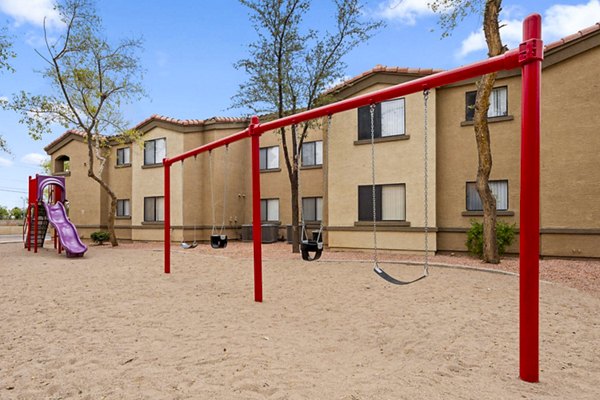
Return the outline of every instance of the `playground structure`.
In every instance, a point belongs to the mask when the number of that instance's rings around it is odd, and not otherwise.
[[[54,247],[60,255],[64,248],[67,257],[82,257],[87,250],[87,246],[83,244],[73,223],[69,220],[65,206],[66,196],[65,178],[61,177],[37,175],[33,178],[29,176],[29,191],[27,212],[23,232],[24,247],[30,252],[32,248],[36,254],[39,247],[43,247],[49,226],[54,227],[53,241]],[[47,200],[43,199],[46,192]]]
[[[473,78],[492,72],[521,68],[522,86],[520,213],[520,364],[520,376],[523,381],[535,382],[539,380],[539,232],[540,116],[541,80],[541,66],[543,58],[543,43],[541,39],[541,15],[533,14],[526,18],[523,24],[523,41],[518,48],[508,51],[502,55],[397,85],[265,123],[260,123],[257,116],[252,117],[249,127],[242,131],[173,157],[163,159],[164,171],[164,272],[170,274],[170,167],[175,163],[249,137],[251,141],[252,163],[252,206],[254,261],[254,290],[256,302],[262,302],[262,266],[259,157],[259,141],[262,134],[282,127],[332,115],[340,112],[374,104],[383,101]]]

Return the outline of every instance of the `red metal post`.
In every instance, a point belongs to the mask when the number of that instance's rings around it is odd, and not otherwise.
[[[535,14],[525,19],[523,26],[523,42],[520,47],[520,60],[522,64],[522,88],[521,161],[520,216],[520,379],[529,382],[539,382],[539,253],[540,241],[539,236],[540,214],[540,114],[541,92],[541,70],[543,54],[543,45],[541,41],[541,17]]]
[[[258,117],[254,116],[251,120],[249,131],[251,138],[252,168],[252,212],[253,230],[254,262],[255,302],[262,302],[263,297],[262,288],[262,240],[261,217],[260,179],[260,133],[255,132],[254,128],[259,122]]]
[[[33,222],[35,226],[34,227],[34,253],[37,253],[38,243],[38,226],[39,210],[38,208],[39,204],[37,200],[36,201],[34,207],[34,220]]]
[[[164,173],[164,273],[169,274],[170,272],[170,227],[171,223],[170,214],[170,164],[166,159],[163,159]]]

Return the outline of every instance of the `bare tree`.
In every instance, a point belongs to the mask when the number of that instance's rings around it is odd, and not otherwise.
[[[326,100],[320,96],[328,86],[342,78],[346,66],[342,58],[358,45],[366,41],[382,26],[381,22],[363,21],[362,6],[358,0],[335,0],[336,15],[333,31],[320,31],[318,27],[304,28],[303,19],[310,8],[310,0],[239,0],[242,4],[249,8],[252,22],[258,36],[258,40],[250,45],[250,57],[237,62],[236,68],[244,70],[249,76],[248,81],[240,85],[239,91],[233,99],[233,107],[248,108],[258,114],[266,114],[279,118],[322,105]],[[299,252],[299,201],[298,184],[301,148],[311,123],[304,123],[300,125],[279,129],[291,191],[293,238],[293,252]]]
[[[56,42],[51,42],[44,23],[46,54],[38,53],[48,65],[42,74],[52,86],[53,95],[34,95],[24,92],[15,95],[8,106],[22,114],[21,122],[28,126],[30,137],[40,139],[42,135],[50,132],[50,122],[59,123],[65,127],[82,131],[85,135],[88,151],[88,176],[98,183],[111,200],[108,212],[108,228],[112,246],[118,246],[114,228],[117,198],[110,186],[103,178],[102,172],[108,158],[109,144],[106,132],[115,133],[115,140],[136,140],[138,134],[127,129],[120,112],[121,105],[139,98],[144,94],[141,84],[142,71],[136,54],[141,48],[141,41],[137,39],[126,39],[113,46],[103,37],[101,22],[91,0],[65,0],[55,3],[66,29]]]
[[[474,129],[478,152],[478,164],[476,185],[478,193],[482,201],[483,211],[483,262],[496,264],[500,262],[496,236],[496,201],[489,186],[489,179],[492,168],[492,158],[491,141],[487,118],[490,103],[489,99],[496,81],[496,72],[482,76],[477,83],[477,90],[474,111]],[[441,36],[447,36],[463,18],[472,13],[483,15],[483,28],[488,49],[488,56],[493,57],[502,54],[507,50],[501,41],[499,19],[502,0],[438,0],[428,4],[434,12],[440,13],[440,24],[444,30]]]

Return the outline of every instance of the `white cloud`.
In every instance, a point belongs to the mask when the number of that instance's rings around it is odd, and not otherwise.
[[[521,41],[522,33],[522,20],[504,20],[499,23],[501,27],[500,31],[503,43],[510,48],[514,48],[518,46]],[[459,59],[464,57],[471,53],[478,51],[485,50],[487,51],[487,46],[483,30],[470,33],[468,37],[462,41],[460,49],[456,55]]]
[[[544,14],[543,23],[543,35],[546,42],[553,41],[577,32],[582,29],[590,26],[600,21],[600,0],[591,0],[586,3],[575,5],[563,5],[559,4],[551,6]]]
[[[10,160],[2,157],[0,157],[0,167],[11,167],[13,164],[14,163]]]
[[[28,154],[27,154],[21,158],[21,162],[31,165],[39,166],[42,162],[47,160],[48,156],[43,154],[35,153],[30,153]]]
[[[588,2],[577,5],[554,5],[545,11],[543,19],[543,26],[542,30],[545,44],[569,35],[600,21],[600,0],[589,0]],[[516,48],[522,40],[522,19],[505,19],[500,22],[501,27],[501,36],[504,44],[511,48]],[[468,37],[462,41],[461,48],[456,54],[457,58],[461,59],[471,53],[488,49],[481,29],[480,31],[470,33]],[[513,10],[510,14],[515,14]],[[508,15],[502,15],[506,18]]]
[[[54,9],[52,0],[0,0],[0,11],[14,18],[15,22],[18,26],[27,23],[39,26],[42,26],[45,18],[47,27],[60,27],[62,23],[58,12]]]
[[[377,14],[381,17],[390,20],[397,20],[402,23],[408,25],[415,25],[417,18],[425,16],[433,15],[432,11],[428,6],[426,1],[420,0],[387,0],[379,4]]]

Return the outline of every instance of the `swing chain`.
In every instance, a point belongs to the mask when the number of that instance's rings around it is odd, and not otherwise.
[[[377,240],[376,217],[376,197],[375,164],[375,130],[374,125],[375,111],[376,105],[371,103],[370,108],[370,113],[371,147],[371,154],[372,188],[372,201],[373,223],[373,231],[374,253],[374,261],[376,268],[378,265],[378,251]]]
[[[229,178],[228,176],[229,168],[229,164],[228,160],[229,156],[229,145],[226,145],[225,150],[225,172],[224,176],[225,176],[223,184],[224,187],[223,192],[223,202],[222,223],[219,235],[222,235],[224,230],[226,214],[227,189],[228,182]]]
[[[428,109],[429,89],[424,89],[423,93],[424,103],[424,222],[425,244],[425,252],[424,273],[426,277],[429,273],[429,249],[428,234],[429,230],[428,223],[428,179],[429,181],[428,172]]]
[[[211,202],[212,222],[212,226],[211,235],[215,235],[215,225],[216,219],[215,212],[214,189],[214,177],[213,173],[212,156],[212,150],[209,150],[209,170],[210,182]]]

